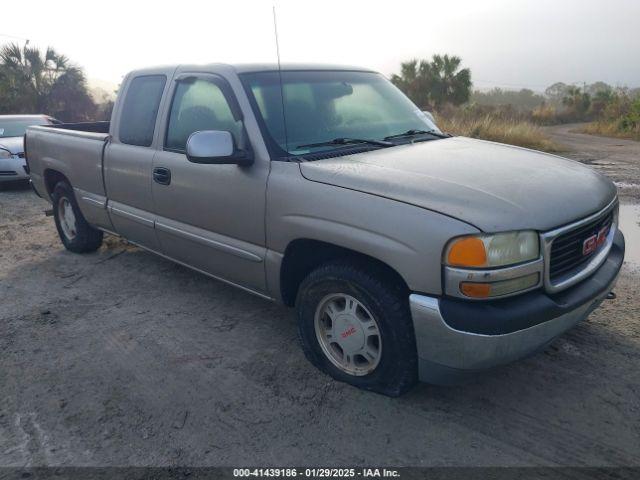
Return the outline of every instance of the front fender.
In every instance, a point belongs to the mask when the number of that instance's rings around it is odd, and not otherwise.
[[[280,260],[290,242],[299,239],[317,240],[359,252],[377,259],[392,268],[400,275],[411,290],[436,295],[442,294],[441,269],[441,258],[443,249],[449,239],[455,236],[479,232],[475,227],[442,214],[393,200],[344,188],[306,180],[300,173],[298,165],[294,163],[273,162],[267,194],[267,247],[269,251],[267,265],[270,290],[274,292],[273,284]]]

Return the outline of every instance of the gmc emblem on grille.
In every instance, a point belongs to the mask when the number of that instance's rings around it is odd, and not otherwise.
[[[589,255],[595,252],[599,247],[605,243],[608,232],[610,227],[606,226],[599,230],[597,234],[592,235],[583,241],[582,252],[583,256]]]

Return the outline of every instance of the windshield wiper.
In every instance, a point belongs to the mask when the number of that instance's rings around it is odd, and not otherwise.
[[[344,138],[336,138],[328,141],[308,144],[300,145],[296,147],[296,149],[305,148],[311,148],[324,146],[341,145],[346,145],[362,143],[386,147],[390,147],[394,145],[394,144],[385,140],[373,140],[369,139],[349,138]]]
[[[439,138],[448,138],[452,135],[440,133],[435,130],[426,130],[412,129],[405,132],[398,134],[388,136],[384,138],[385,141],[396,138],[410,137],[419,135],[428,134],[432,135]]]

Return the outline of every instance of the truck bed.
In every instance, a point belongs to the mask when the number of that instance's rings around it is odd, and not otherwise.
[[[64,123],[53,125],[47,127],[58,129],[97,133],[109,133],[110,125],[110,121],[101,121],[97,122],[88,122],[68,123]]]
[[[109,138],[109,122],[95,122],[93,123],[76,123],[47,126],[34,126],[28,128],[25,137],[25,152],[33,186],[43,198],[48,199],[55,182],[51,172],[55,171],[65,176],[73,187],[80,207],[87,220],[100,224],[106,214],[105,206],[106,196],[103,179],[103,153]]]

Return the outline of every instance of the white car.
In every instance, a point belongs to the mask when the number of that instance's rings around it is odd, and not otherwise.
[[[27,180],[29,176],[25,159],[23,138],[27,127],[37,125],[52,125],[61,123],[57,120],[47,115],[0,115],[0,184],[11,181],[22,180]]]

